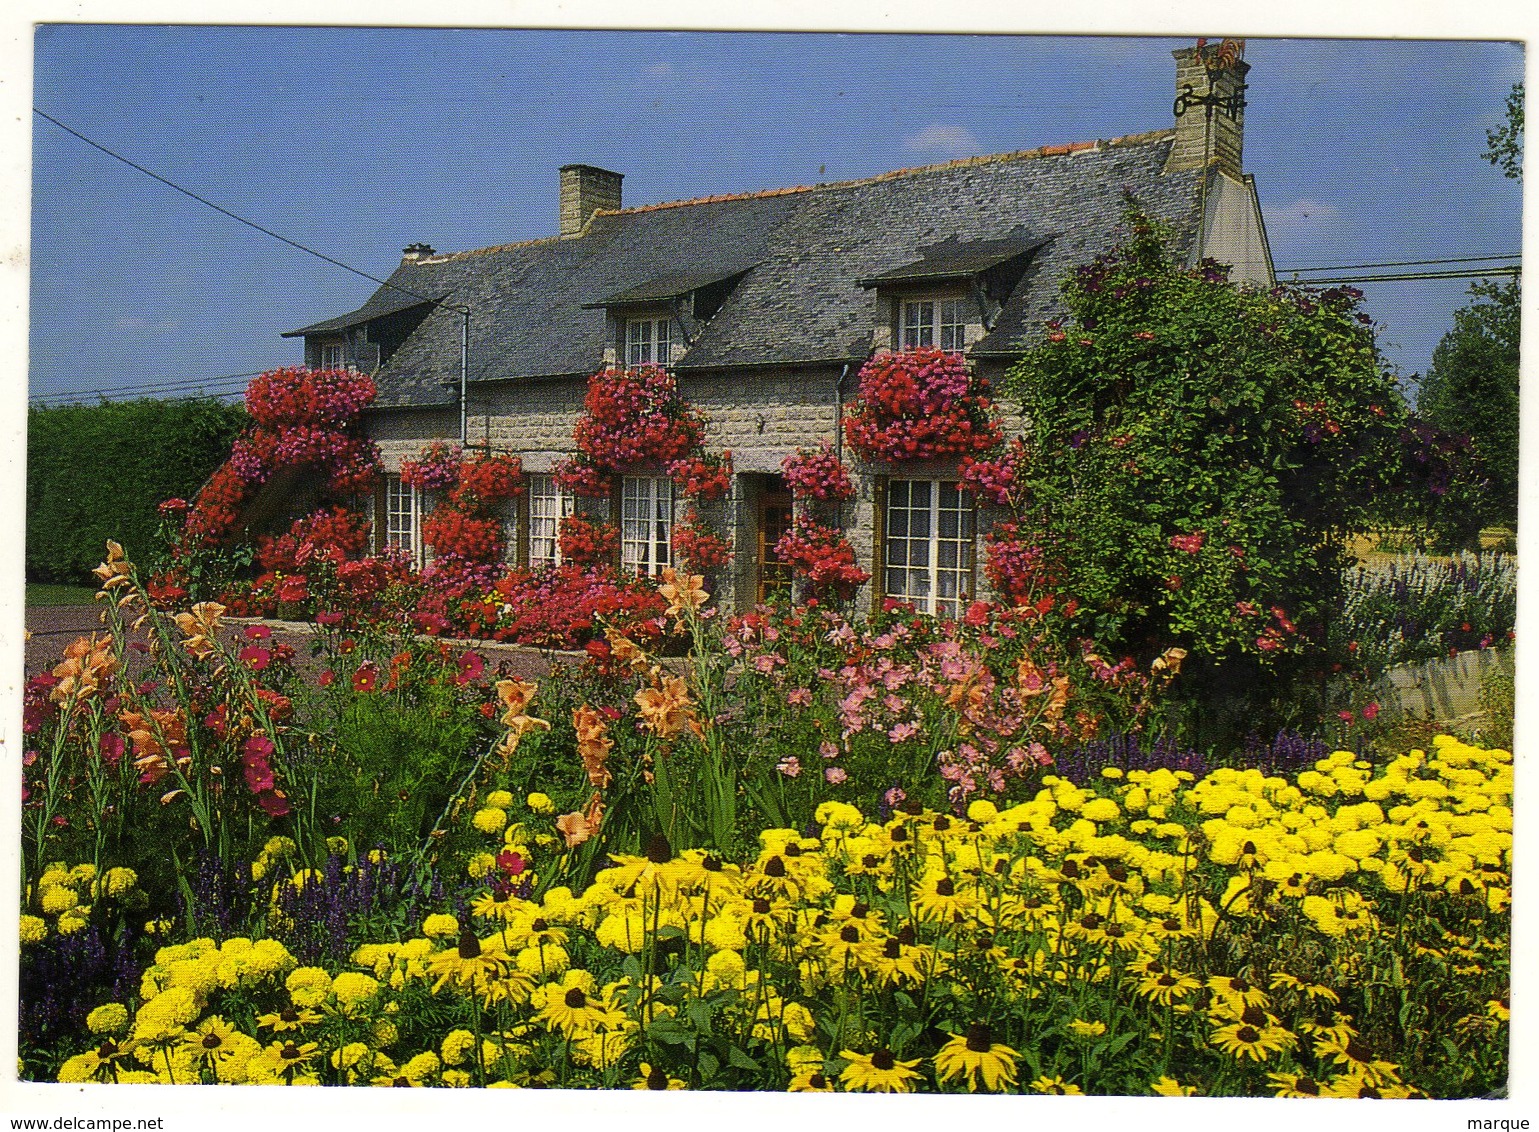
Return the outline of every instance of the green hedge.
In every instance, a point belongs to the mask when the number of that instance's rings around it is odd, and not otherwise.
[[[29,410],[26,555],[28,580],[38,582],[77,583],[89,580],[89,571],[102,560],[106,539],[118,539],[133,560],[148,562],[163,551],[157,532],[157,504],[170,497],[191,498],[214,469],[228,456],[232,440],[248,420],[241,405],[204,399],[142,400],[33,409]]]

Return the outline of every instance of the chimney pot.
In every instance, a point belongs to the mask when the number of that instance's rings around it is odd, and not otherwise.
[[[435,255],[435,249],[429,244],[422,242],[417,242],[407,246],[402,252],[403,262],[415,263]]]
[[[580,236],[596,210],[616,210],[622,207],[622,174],[585,164],[570,164],[560,168],[559,214],[560,218],[559,234],[563,238]]]

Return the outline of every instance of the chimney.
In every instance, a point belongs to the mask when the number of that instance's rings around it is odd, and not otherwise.
[[[402,252],[402,263],[417,263],[436,254],[434,248],[430,245],[422,242],[418,242],[407,246]]]
[[[559,234],[563,239],[580,235],[596,210],[616,210],[622,207],[621,185],[623,174],[584,164],[570,164],[560,168],[560,193],[559,197],[560,219]]]
[[[1245,77],[1250,67],[1242,60],[1244,41],[1227,39],[1216,45],[1200,42],[1198,47],[1178,49],[1172,53],[1176,61],[1175,140],[1164,169],[1166,173],[1198,169],[1210,163],[1235,180],[1243,179],[1243,134]]]

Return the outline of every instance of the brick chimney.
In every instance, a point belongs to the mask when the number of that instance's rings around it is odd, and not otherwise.
[[[597,209],[616,210],[622,207],[622,190],[623,174],[584,164],[570,164],[560,168],[560,220],[559,233],[562,238],[579,236]]]
[[[1176,49],[1173,53],[1176,63],[1176,106],[1185,109],[1175,117],[1175,141],[1164,169],[1166,173],[1196,169],[1213,162],[1221,172],[1239,181],[1243,176],[1243,94],[1248,66],[1237,54],[1231,59],[1222,58],[1226,47],[1239,41],[1225,40],[1222,45]],[[1220,104],[1210,106],[1191,101],[1209,96]]]
[[[402,252],[402,263],[417,263],[436,254],[434,248],[430,245],[422,242],[418,242],[407,246]]]

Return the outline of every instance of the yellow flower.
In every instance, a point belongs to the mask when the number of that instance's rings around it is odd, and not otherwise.
[[[290,993],[294,1005],[301,1008],[318,1006],[325,1001],[331,989],[331,978],[327,972],[318,967],[303,967],[295,970],[287,978],[285,984]]]
[[[970,1090],[1000,1091],[1016,1085],[1016,1061],[1019,1055],[1014,1049],[994,1042],[992,1032],[987,1025],[979,1023],[970,1025],[966,1034],[954,1037],[939,1049],[934,1058],[938,1079],[943,1083],[959,1077],[967,1079]]]
[[[343,1013],[352,1013],[369,1002],[379,993],[380,983],[371,976],[357,972],[342,972],[337,975],[332,983],[332,991]]]
[[[1120,815],[1120,810],[1115,801],[1105,798],[1096,798],[1084,804],[1080,811],[1081,816],[1088,820],[1096,822],[1115,821]]]
[[[101,885],[103,893],[108,897],[117,898],[124,895],[136,886],[138,878],[134,870],[124,867],[116,867],[107,871]]]
[[[1101,1036],[1105,1034],[1107,1030],[1106,1024],[1101,1021],[1086,1021],[1074,1018],[1068,1025],[1070,1032],[1078,1037],[1087,1039]]]
[[[20,918],[19,932],[20,936],[20,941],[23,945],[41,942],[47,935],[47,923],[39,917],[23,913]]]
[[[89,1030],[94,1034],[114,1035],[122,1033],[127,1029],[129,1018],[128,1010],[124,1005],[115,1002],[105,1004],[92,1010],[87,1017],[86,1023]]]
[[[1084,1095],[1079,1086],[1065,1081],[1059,1076],[1044,1076],[1039,1077],[1030,1083],[1029,1087],[1035,1092],[1040,1094],[1061,1095]]]
[[[1151,1084],[1150,1088],[1152,1093],[1159,1096],[1180,1097],[1198,1096],[1196,1086],[1182,1085],[1174,1078],[1167,1076],[1163,1076]]]
[[[539,792],[529,793],[526,799],[526,804],[530,811],[537,814],[548,814],[554,812],[555,807],[552,799],[546,794]]]
[[[423,934],[431,939],[435,939],[455,937],[459,934],[459,924],[454,916],[440,913],[427,916],[423,924]]]
[[[656,1066],[643,1062],[640,1066],[640,1075],[632,1086],[634,1090],[666,1091],[671,1090],[682,1090],[687,1087],[682,1079],[670,1076],[662,1066]]]
[[[840,1056],[848,1062],[840,1077],[841,1083],[848,1089],[865,1092],[911,1092],[914,1082],[920,1080],[920,1074],[915,1071],[921,1060],[900,1061],[889,1051],[880,1049],[867,1055],[849,1050],[842,1051]]]
[[[488,807],[479,810],[473,815],[472,822],[474,828],[483,833],[494,834],[500,833],[507,823],[507,814],[505,810],[494,807]]]

